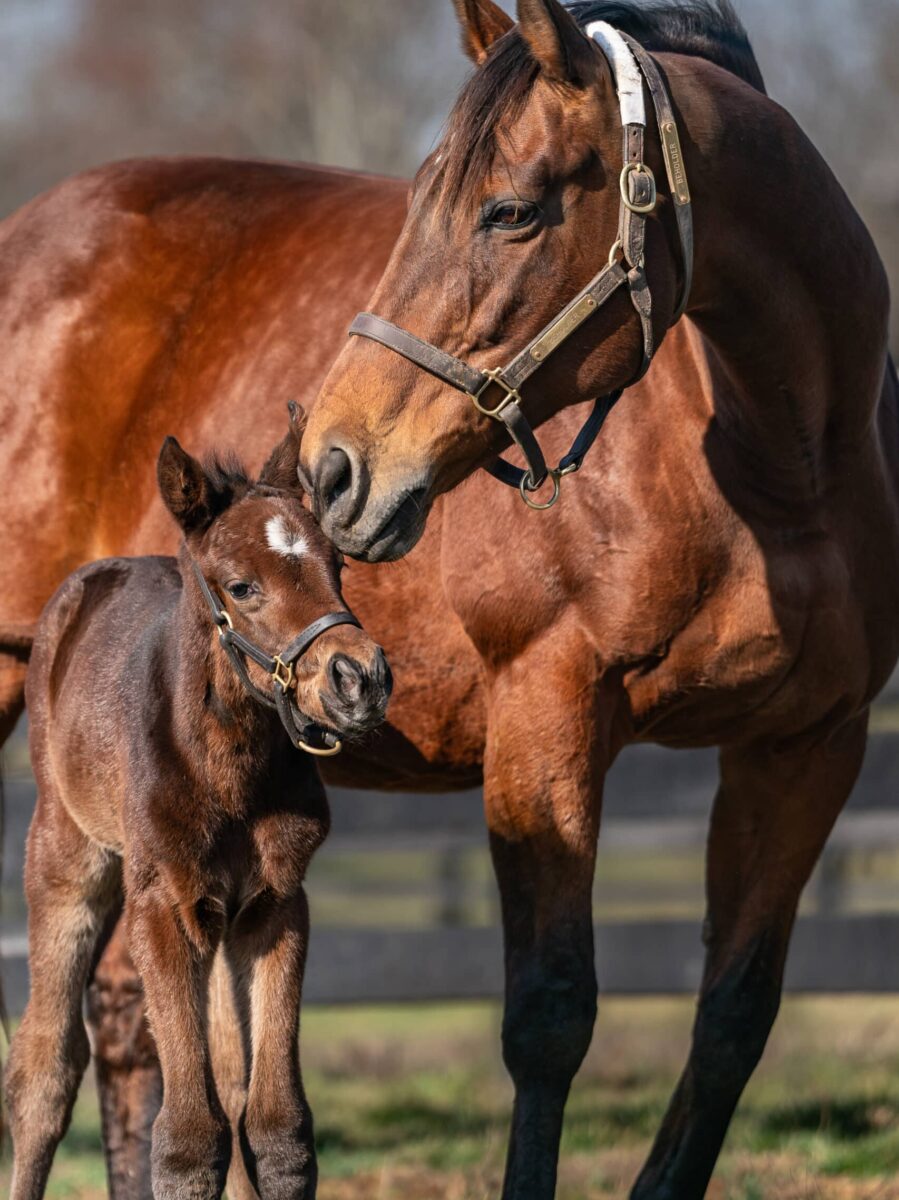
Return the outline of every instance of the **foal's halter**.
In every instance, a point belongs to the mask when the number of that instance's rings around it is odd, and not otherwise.
[[[265,706],[276,711],[293,745],[314,756],[329,757],[340,753],[343,744],[334,734],[308,719],[299,711],[291,694],[294,683],[294,666],[317,638],[329,629],[342,624],[349,624],[361,628],[360,621],[348,611],[340,611],[321,616],[307,626],[283,652],[272,657],[234,628],[229,614],[219,602],[196,563],[193,563],[198,582],[219,632],[219,640],[243,686],[252,697]],[[242,655],[249,657],[271,675],[274,690],[271,695],[258,688],[250,678]]]
[[[486,469],[499,480],[518,489],[531,509],[548,509],[559,499],[561,477],[577,471],[623,388],[599,397],[572,445],[557,467],[550,469],[521,406],[520,387],[572,333],[625,283],[642,326],[643,354],[640,369],[631,384],[643,376],[650,365],[655,348],[651,318],[652,304],[644,263],[646,216],[656,208],[657,194],[653,173],[643,160],[646,122],[643,88],[644,78],[654,107],[681,247],[683,287],[672,325],[684,312],[692,282],[693,238],[690,196],[676,122],[656,61],[633,39],[603,22],[593,22],[585,31],[602,49],[612,68],[618,93],[624,140],[624,163],[619,180],[620,201],[618,234],[604,266],[570,303],[505,367],[479,370],[384,319],[368,312],[358,314],[348,334],[369,338],[393,350],[456,389],[467,394],[481,414],[501,421],[525,458],[527,469],[521,470],[500,457]],[[549,478],[553,484],[553,496],[543,504],[529,497]],[[506,394],[491,408],[484,403],[484,394],[494,383]]]

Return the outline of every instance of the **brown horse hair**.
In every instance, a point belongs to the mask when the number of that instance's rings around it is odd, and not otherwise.
[[[296,473],[302,426],[294,407],[289,431],[252,485],[237,460],[213,458],[205,468],[169,436],[158,458],[158,490],[183,534],[178,560],[149,556],[99,560],[70,575],[43,611],[29,673],[30,741],[39,797],[29,831],[25,881],[29,910],[30,998],[10,1051],[7,1077],[14,1158],[11,1196],[16,1200],[40,1200],[89,1056],[81,1009],[91,967],[116,919],[125,914],[164,1074],[163,1105],[152,1129],[153,1193],[164,1200],[186,1195],[217,1200],[231,1159],[241,1159],[265,1195],[314,1195],[316,1172],[311,1117],[301,1085],[297,1038],[309,919],[303,884],[309,861],[329,830],[328,804],[314,764],[280,728],[286,703],[352,737],[382,720],[391,683],[383,653],[355,622],[321,618],[346,616],[339,586],[339,558],[303,504]],[[215,955],[223,957],[249,1033],[237,1085],[221,1098],[213,1082],[206,1012]],[[261,645],[292,645],[312,633],[300,654],[289,657],[292,699],[275,706],[269,668],[250,660]],[[239,657],[228,637],[244,638]]]
[[[476,190],[491,166],[497,150],[496,137],[501,127],[519,116],[541,71],[517,25],[495,43],[483,63],[470,77],[450,113],[440,151],[441,209],[446,217],[456,205],[470,212],[474,204]],[[699,57],[721,66],[764,93],[765,84],[745,29],[729,0],[691,0],[684,4],[664,2],[642,5],[630,0],[579,0],[567,9],[582,28],[594,21],[603,20],[638,40],[649,52],[670,52]]]

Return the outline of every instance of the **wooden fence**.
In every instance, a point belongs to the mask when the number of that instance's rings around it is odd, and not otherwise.
[[[502,985],[502,945],[478,791],[439,797],[334,791],[332,835],[314,863],[309,882],[313,927],[306,995],[310,1003],[417,1001],[500,996]],[[604,993],[670,993],[695,991],[701,973],[702,857],[717,768],[715,752],[672,752],[645,745],[624,752],[608,780],[594,905],[599,980]],[[879,707],[863,773],[804,899],[788,963],[787,986],[800,991],[899,991],[899,721],[890,702]],[[4,851],[2,950],[4,987],[11,1012],[19,1011],[27,993],[27,943],[20,889],[23,840],[35,794],[30,777],[21,766],[8,772],[6,845]]]

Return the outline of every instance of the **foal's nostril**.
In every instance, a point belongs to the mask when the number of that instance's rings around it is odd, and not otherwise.
[[[353,478],[352,464],[349,457],[343,449],[334,446],[323,455],[318,473],[316,491],[320,504],[324,510],[332,509],[351,489]]]
[[[383,650],[379,647],[376,655],[374,668],[372,673],[375,681],[383,690],[386,698],[389,698],[392,692],[393,684],[393,676],[388,662]]]
[[[359,701],[363,693],[365,680],[365,673],[362,667],[354,660],[345,655],[338,654],[333,656],[329,664],[328,670],[331,684],[335,692],[341,700],[349,704],[354,704]]]

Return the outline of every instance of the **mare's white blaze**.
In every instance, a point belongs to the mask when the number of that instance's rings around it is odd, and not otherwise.
[[[299,557],[309,549],[308,543],[302,533],[291,528],[283,516],[278,515],[271,518],[266,522],[265,529],[267,543],[272,550],[285,557]]]

